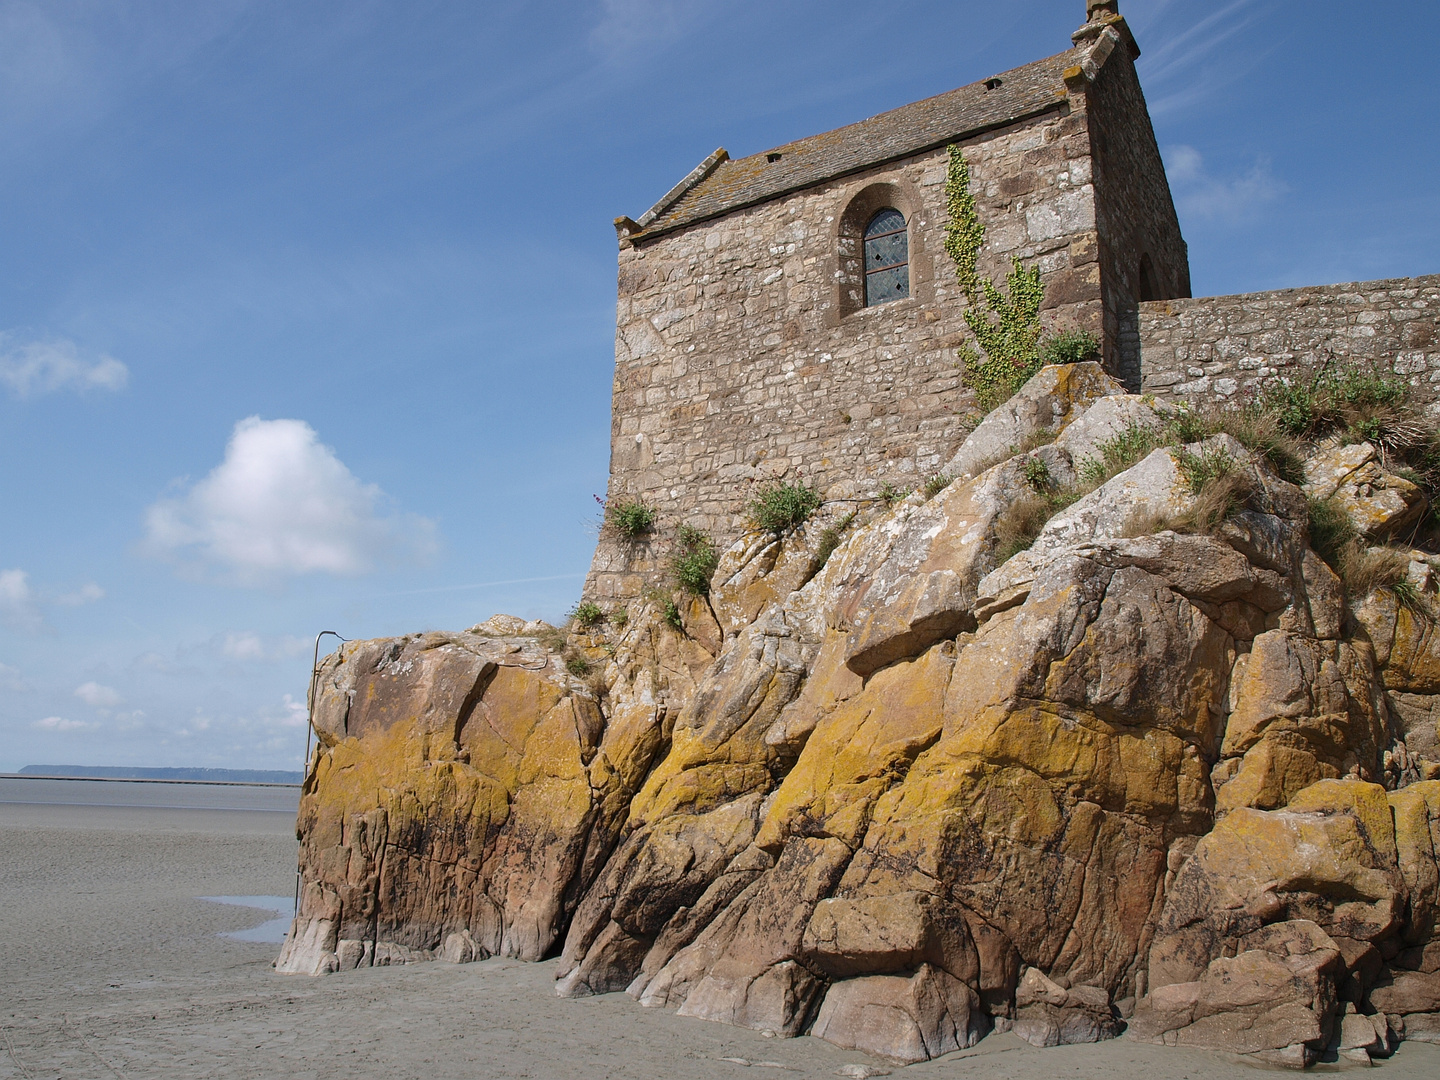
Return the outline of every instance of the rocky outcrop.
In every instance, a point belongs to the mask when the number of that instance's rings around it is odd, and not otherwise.
[[[666,694],[673,682],[684,692],[712,658],[686,640],[637,630],[628,643],[645,657],[605,715],[591,687],[568,673],[563,658],[536,639],[550,628],[500,616],[467,632],[350,643],[324,662],[317,681],[312,717],[322,745],[305,783],[298,822],[304,883],[299,916],[276,965],[281,972],[313,974],[371,963],[401,963],[434,956],[463,961],[504,954],[538,961],[570,922],[583,883],[595,876],[623,822],[628,803],[666,740]]]
[[[313,708],[322,744],[306,781],[300,820],[305,895],[279,969],[312,973],[371,963],[559,954],[557,992],[572,996],[625,990],[643,1005],[791,1036],[805,1031],[900,1063],[965,1048],[999,1027],[1040,1046],[1128,1035],[1165,1044],[1216,1047],[1283,1064],[1388,1053],[1398,1038],[1440,1037],[1440,801],[1433,699],[1440,691],[1440,652],[1428,617],[1429,557],[1415,552],[1411,588],[1349,601],[1335,573],[1309,549],[1307,497],[1229,436],[1155,450],[1049,520],[1029,548],[999,563],[997,521],[1039,476],[1072,483],[1118,434],[1166,418],[1089,367],[1045,370],[962,446],[950,485],[854,520],[817,519],[784,535],[750,534],[722,555],[709,595],[669,611],[638,601],[613,626],[569,635],[499,617],[467,632],[348,644],[323,666]],[[1217,526],[1198,533],[1196,461],[1222,462],[1243,498]]]
[[[1382,456],[1375,446],[1367,442],[1326,448],[1306,461],[1304,489],[1307,495],[1322,500],[1333,499],[1351,519],[1359,532],[1374,539],[1400,534],[1416,523],[1426,508],[1424,493],[1417,484],[1384,468]]]

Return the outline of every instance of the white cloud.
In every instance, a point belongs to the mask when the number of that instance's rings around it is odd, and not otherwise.
[[[219,641],[219,651],[228,659],[244,661],[270,661],[286,659],[306,654],[311,646],[303,639],[289,635],[273,638],[265,638],[253,632],[227,632]]]
[[[251,633],[231,633],[226,635],[222,647],[222,652],[229,658],[239,660],[255,660],[262,659],[265,654],[264,646],[258,635]]]
[[[34,722],[33,727],[40,729],[61,732],[79,731],[98,727],[94,722],[78,721],[56,716],[50,716]]]
[[[64,339],[34,341],[11,346],[6,335],[0,335],[0,381],[6,384],[14,395],[22,398],[65,389],[80,391],[99,389],[118,391],[128,383],[129,371],[123,363],[103,353],[85,356],[75,343]]]
[[[0,663],[0,689],[9,690],[15,692],[23,692],[28,691],[32,688],[24,679],[19,670],[6,664]]]
[[[1226,179],[1210,175],[1198,150],[1185,144],[1168,147],[1164,154],[1166,169],[1181,216],[1234,223],[1251,217],[1263,206],[1286,192],[1286,185],[1271,174],[1268,161],[1259,158],[1245,174]]]
[[[297,726],[303,726],[307,723],[309,714],[305,704],[294,699],[289,693],[282,696],[286,715],[280,720],[283,725],[292,727]]]
[[[41,621],[27,573],[19,569],[0,570],[0,617],[12,624],[25,628],[35,628]]]
[[[56,598],[55,602],[61,605],[73,607],[82,605],[103,599],[106,594],[104,589],[97,584],[90,582],[71,592],[62,595]]]
[[[76,688],[74,692],[75,696],[92,707],[106,709],[111,709],[118,705],[122,700],[118,692],[112,688],[97,683],[93,681],[87,681]]]
[[[181,497],[162,498],[147,510],[145,547],[151,554],[224,571],[241,583],[252,584],[279,576],[323,572],[341,576],[368,572],[379,559],[426,556],[434,550],[434,524],[421,516],[383,513],[384,495],[375,484],[362,484],[305,422],[297,420],[264,420],[253,416],[237,423],[222,463]]]

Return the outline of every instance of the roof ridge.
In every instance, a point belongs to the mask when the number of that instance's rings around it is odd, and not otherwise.
[[[617,218],[616,227],[622,242],[642,242],[670,231],[877,165],[931,150],[948,142],[1033,118],[1065,104],[1069,95],[1062,73],[1088,51],[1082,45],[859,120],[737,159],[712,155],[637,221]]]

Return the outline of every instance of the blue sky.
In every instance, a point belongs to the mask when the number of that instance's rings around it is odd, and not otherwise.
[[[719,144],[738,157],[874,114],[1063,49],[1083,14],[1082,0],[890,0],[445,2],[222,0],[0,0],[0,507],[0,770],[37,762],[298,768],[311,637],[326,628],[354,638],[469,625],[497,611],[556,619],[575,601],[589,557],[608,456],[616,214],[637,215]],[[1440,152],[1430,98],[1440,5],[1400,2],[1121,0],[1144,51],[1139,67],[1173,179],[1197,295],[1440,271]]]

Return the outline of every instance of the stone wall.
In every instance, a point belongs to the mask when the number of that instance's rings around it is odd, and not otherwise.
[[[1198,401],[1239,401],[1269,381],[1313,378],[1325,364],[1360,361],[1408,378],[1421,402],[1440,412],[1440,275],[1139,304],[1139,320],[1144,392],[1163,398],[1183,398]]]
[[[826,183],[620,250],[609,499],[641,497],[660,512],[653,540],[635,547],[602,533],[585,595],[605,599],[636,596],[657,577],[676,526],[699,527],[723,545],[740,533],[754,484],[778,477],[816,485],[830,502],[872,497],[885,482],[909,487],[939,469],[961,442],[973,398],[963,389],[954,350],[967,335],[952,262],[944,252],[946,154],[943,148]],[[1047,291],[1046,324],[1100,329],[1094,196],[1086,115],[1061,100],[1050,114],[966,141],[978,211],[988,227],[979,270],[1003,281],[1013,255],[1040,266]],[[844,257],[846,209],[856,200],[874,198],[877,184],[910,221],[911,297],[853,311],[856,282]]]

